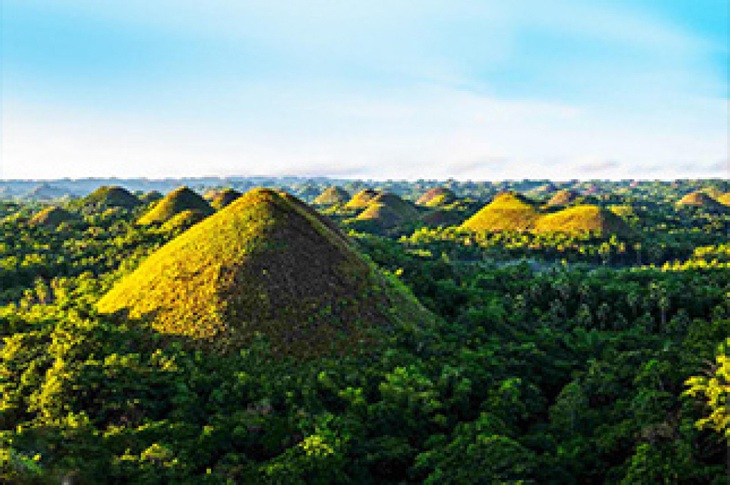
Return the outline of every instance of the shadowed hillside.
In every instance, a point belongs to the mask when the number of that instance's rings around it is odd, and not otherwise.
[[[196,211],[205,216],[212,214],[214,211],[211,207],[200,195],[186,187],[180,187],[170,193],[157,203],[136,222],[141,225],[149,225],[155,223],[163,223],[171,219],[175,216],[185,211]]]
[[[549,207],[563,206],[568,205],[577,201],[581,196],[576,192],[572,190],[568,189],[563,189],[554,194],[545,205]]]
[[[268,337],[275,352],[302,356],[327,353],[333,350],[351,349],[368,340],[368,330],[387,327],[402,322],[429,319],[430,315],[407,292],[396,287],[382,276],[356,252],[345,236],[307,206],[293,197],[265,189],[257,189],[249,192],[221,211],[193,227],[154,253],[134,272],[119,282],[99,303],[100,312],[109,313],[125,309],[132,318],[148,317],[159,332],[190,338],[197,345],[225,351],[244,347],[258,331]]]

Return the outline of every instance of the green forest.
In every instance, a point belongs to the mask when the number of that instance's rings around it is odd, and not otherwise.
[[[730,183],[726,180],[629,181],[366,181],[311,179],[182,183],[176,190],[137,190],[121,181],[86,193],[25,196],[6,191],[0,202],[0,482],[27,484],[170,483],[211,484],[416,484],[727,484],[730,471]]]

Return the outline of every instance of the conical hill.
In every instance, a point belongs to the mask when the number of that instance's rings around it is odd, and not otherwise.
[[[337,186],[331,186],[326,189],[314,199],[313,204],[316,205],[329,206],[347,203],[350,198],[350,194],[342,188]]]
[[[448,188],[439,186],[431,189],[421,196],[416,202],[415,204],[430,207],[437,207],[447,205],[455,201],[456,200],[456,196],[454,192]]]
[[[102,209],[117,207],[127,209],[131,209],[142,204],[139,199],[125,188],[118,186],[102,186],[84,198],[84,206],[93,208]]]
[[[73,214],[62,208],[55,206],[49,206],[37,213],[30,219],[29,224],[35,226],[42,226],[50,228],[55,228],[65,222],[73,222],[79,219]]]
[[[614,235],[627,238],[633,235],[631,228],[618,216],[612,212],[594,205],[585,204],[567,208],[555,213],[545,215],[536,222],[534,232],[541,233],[553,233],[560,232],[570,234],[591,234],[597,237],[604,238]]]
[[[203,216],[207,216],[215,212],[211,207],[200,195],[188,188],[183,186],[171,192],[158,202],[136,222],[140,225],[149,225],[155,223],[163,223],[171,219],[175,216],[185,211],[195,211],[200,212]]]
[[[728,192],[721,195],[717,198],[717,201],[726,206],[730,206],[730,192]]]
[[[293,196],[266,189],[255,189],[245,194],[227,207],[194,226],[155,252],[135,271],[120,281],[98,302],[99,311],[109,313],[125,310],[131,318],[147,318],[159,332],[186,338],[192,346],[228,351],[244,348],[258,332],[269,338],[273,352],[298,356],[322,355],[335,351],[349,351],[363,343],[372,344],[371,332],[404,323],[417,323],[434,318],[410,294],[385,278],[355,250],[349,241],[336,227]]]
[[[462,228],[478,231],[496,232],[501,231],[526,231],[531,229],[540,215],[532,203],[522,195],[512,192],[505,192],[498,195],[488,204],[462,224]]]
[[[404,200],[396,194],[385,192],[379,194],[369,202],[366,209],[357,216],[356,221],[367,221],[381,228],[391,228],[415,220],[419,217],[419,213],[412,203]]]
[[[375,190],[371,189],[363,189],[352,197],[347,203],[344,207],[351,209],[361,209],[366,208],[370,201],[374,198],[380,193]]]
[[[564,189],[555,193],[546,204],[549,207],[563,206],[568,205],[575,202],[580,198],[580,194],[572,190],[568,189]]]
[[[701,207],[712,212],[725,212],[728,208],[709,195],[703,192],[697,191],[688,194],[681,198],[677,203],[678,206],[691,207]]]
[[[226,188],[216,192],[210,200],[210,205],[214,210],[219,210],[227,206],[239,198],[242,194],[238,191],[231,188]]]

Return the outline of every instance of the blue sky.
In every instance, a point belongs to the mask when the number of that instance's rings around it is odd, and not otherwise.
[[[463,1],[401,0],[358,2],[347,0],[312,1],[136,0],[101,2],[94,0],[2,0],[2,178],[44,178],[102,176],[298,175],[377,178],[449,178],[488,180],[512,178],[659,178],[728,176],[728,6],[726,0],[567,0]]]

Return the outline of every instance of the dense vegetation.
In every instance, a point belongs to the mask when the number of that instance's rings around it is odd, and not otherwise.
[[[575,182],[568,187],[544,182],[483,183],[379,183],[350,206],[339,196],[323,211],[350,232],[352,264],[361,264],[403,295],[410,290],[435,317],[396,318],[379,341],[362,350],[288,355],[271,336],[259,331],[233,352],[222,353],[172,340],[152,322],[99,313],[97,302],[121,281],[135,281],[134,270],[168,242],[203,233],[217,254],[236,251],[237,240],[213,241],[217,237],[234,237],[225,224],[212,228],[251,193],[204,220],[141,226],[135,223],[151,206],[131,203],[127,192],[111,191],[129,204],[121,207],[104,197],[108,188],[90,199],[54,200],[65,212],[57,224],[30,222],[46,207],[35,199],[0,202],[0,480],[15,483],[252,483],[726,483],[730,387],[730,255],[728,211],[677,201],[696,191],[721,202],[729,189],[726,180],[627,183]],[[518,189],[535,212],[562,188],[592,196],[591,203],[622,218],[632,235],[562,232],[482,231],[458,227],[500,192]],[[418,217],[388,228],[357,224],[357,217],[380,192],[389,191],[413,202],[436,185],[449,189],[437,208],[417,205]],[[289,214],[299,214],[313,225],[285,231],[289,241],[311,228],[342,250],[332,223],[299,206],[296,199],[270,196]],[[280,224],[275,213],[250,211],[237,231]],[[286,187],[311,201],[331,183],[305,183]],[[309,329],[331,324],[327,311],[309,315]],[[304,260],[299,283],[318,287]],[[368,187],[363,182],[337,183],[353,195]],[[434,213],[451,222],[428,227],[423,221]],[[215,256],[204,252],[180,254],[180,262]],[[394,312],[411,303],[393,299]]]

